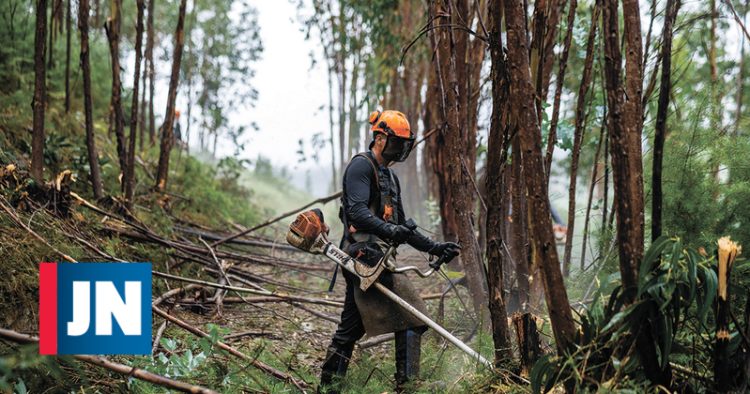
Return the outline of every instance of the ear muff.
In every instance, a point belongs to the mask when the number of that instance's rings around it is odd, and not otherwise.
[[[372,125],[375,125],[378,120],[379,120],[382,113],[381,111],[377,110],[370,113],[369,118],[368,123]]]

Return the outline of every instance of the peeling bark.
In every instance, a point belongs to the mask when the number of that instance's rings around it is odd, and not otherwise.
[[[530,211],[529,226],[533,236],[531,240],[538,255],[542,280],[545,290],[545,297],[557,348],[559,354],[564,354],[573,348],[576,331],[558,259],[552,225],[548,192],[541,151],[541,131],[534,107],[534,90],[531,79],[527,46],[523,0],[506,0],[504,4],[508,45],[508,58],[510,85],[509,99],[515,104],[512,108],[511,117],[518,124],[523,164],[529,175],[524,178],[527,192]]]

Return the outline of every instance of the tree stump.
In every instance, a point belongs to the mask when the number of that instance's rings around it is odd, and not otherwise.
[[[516,338],[519,349],[520,359],[523,374],[528,375],[533,365],[542,355],[541,344],[535,318],[530,312],[524,313],[515,313],[512,318],[512,322],[516,333]]]

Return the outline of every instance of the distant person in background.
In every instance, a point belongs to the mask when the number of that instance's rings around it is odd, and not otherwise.
[[[567,230],[567,226],[562,220],[562,219],[554,207],[550,205],[551,210],[551,214],[553,221],[553,231],[557,242],[564,244],[566,241]]]
[[[180,116],[180,111],[178,108],[175,112],[173,129],[174,131],[173,135],[174,139],[173,142],[173,146],[176,146],[180,148],[184,148],[184,144],[182,140],[181,128],[179,120]]]

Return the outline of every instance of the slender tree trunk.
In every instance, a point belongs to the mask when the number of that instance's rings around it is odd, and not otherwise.
[[[623,0],[624,32],[626,45],[625,86],[621,79],[621,60],[618,21],[618,10],[617,1],[606,2],[603,12],[603,24],[605,60],[605,81],[607,89],[609,125],[615,195],[618,196],[614,209],[617,216],[617,238],[619,251],[620,271],[625,297],[628,302],[634,302],[637,288],[637,277],[643,253],[644,241],[644,212],[641,152],[642,104],[641,98],[642,80],[642,64],[640,20],[637,0]],[[636,334],[636,347],[647,378],[653,383],[671,387],[671,369],[667,363],[663,368],[657,361],[651,323],[645,320],[640,331]]]
[[[532,16],[532,24],[530,30],[527,34],[532,33],[532,38],[530,44],[530,65],[532,82],[536,92],[535,99],[535,109],[540,125],[542,118],[542,101],[543,81],[544,46],[545,42],[544,37],[545,33],[548,8],[548,0],[538,0],[534,2],[534,10]],[[528,19],[524,16],[524,20]]]
[[[47,26],[46,25],[47,0],[36,0],[36,20],[35,43],[34,65],[35,73],[35,86],[32,104],[33,114],[33,129],[32,140],[31,175],[38,183],[43,181],[44,150],[45,132],[46,79],[45,58],[45,43]]]
[[[144,56],[142,64],[143,68],[141,75],[141,94],[138,125],[139,127],[139,133],[138,140],[139,150],[143,151],[144,147],[144,143],[146,128],[146,114],[148,109],[147,104],[146,94],[148,86],[148,63]]]
[[[709,52],[708,55],[710,73],[711,112],[711,126],[714,131],[718,131],[718,127],[720,126],[719,112],[718,87],[718,72],[716,48],[717,44],[717,34],[716,36],[718,14],[716,6],[716,0],[710,0],[709,4],[710,12]]]
[[[355,154],[358,146],[357,142],[359,133],[357,114],[358,116],[358,105],[357,96],[359,81],[359,73],[360,69],[359,58],[359,53],[353,57],[352,78],[350,85],[349,112],[348,123],[349,133],[347,141],[347,148],[345,156],[347,160]]]
[[[448,35],[448,29],[438,29],[432,32],[432,44],[435,62],[437,92],[436,93],[439,110],[435,117],[435,125],[438,129],[436,136],[432,139],[430,149],[433,154],[432,163],[432,170],[434,174],[436,194],[441,221],[441,229],[445,240],[453,241],[457,240],[456,222],[452,211],[449,206],[450,194],[445,177],[447,166],[446,152],[444,147],[447,142],[447,124],[449,103],[457,104],[456,99],[457,91],[447,86],[447,78],[445,74],[449,72],[448,67],[450,63],[449,53],[452,47]],[[437,1],[432,1],[430,9],[430,20],[443,12],[443,5]],[[452,92],[452,102],[448,96]],[[450,15],[446,19],[450,24]]]
[[[91,93],[91,73],[89,49],[89,21],[90,13],[88,0],[79,0],[78,20],[80,33],[80,63],[82,72],[86,139],[88,158],[90,170],[90,180],[95,198],[99,199],[103,197],[102,185],[97,151],[95,142],[93,126],[93,103]]]
[[[510,136],[508,118],[508,93],[507,70],[503,55],[501,31],[502,11],[501,0],[492,0],[489,5],[489,34],[491,63],[492,95],[492,113],[489,137],[486,174],[487,208],[486,220],[487,224],[487,244],[486,249],[487,259],[489,298],[489,307],[495,353],[495,364],[499,365],[512,358],[504,288],[504,268],[506,264],[503,242],[503,226],[507,212],[504,211],[503,196],[505,192],[503,182]]]
[[[736,99],[736,107],[734,127],[734,134],[739,135],[740,124],[742,117],[745,73],[745,36],[743,35],[740,39],[740,58],[738,66],[737,88]],[[743,22],[746,26],[748,7],[750,1],[746,0],[743,11]]]
[[[330,129],[329,138],[329,143],[331,148],[332,190],[334,191],[338,189],[339,185],[337,175],[336,157],[335,152],[336,148],[334,142],[334,136],[333,93],[333,66],[328,66],[328,82],[329,104],[329,131]]]
[[[542,86],[541,97],[541,102],[546,102],[547,100],[553,68],[556,56],[554,52],[555,44],[558,39],[558,30],[564,6],[570,1],[567,0],[549,0],[546,22],[543,51],[543,57],[541,67],[542,78],[541,79]]]
[[[94,25],[95,30],[101,26],[101,0],[94,0],[94,6],[95,12],[94,21],[95,27]]]
[[[154,43],[154,4],[156,0],[148,0],[147,36],[146,51],[145,57],[146,57],[148,64],[149,94],[148,110],[149,114],[148,126],[150,146],[153,146],[155,142],[155,121],[154,102],[155,80],[155,69],[153,53]]]
[[[582,272],[585,270],[587,246],[588,240],[590,217],[595,187],[598,181],[599,160],[605,136],[604,136],[606,124],[606,114],[603,120],[596,152],[595,154],[591,180],[587,205],[583,233],[583,238],[581,252],[580,268]]]
[[[586,99],[593,75],[593,65],[596,31],[599,9],[595,4],[592,13],[592,21],[588,37],[582,78],[578,93],[575,116],[574,144],[572,153],[569,189],[569,198],[566,239],[564,251],[563,268],[563,272],[565,276],[569,275],[571,263],[572,245],[574,233],[576,205],[577,172],[581,149],[583,142],[585,131],[586,106],[587,102]]]
[[[528,173],[525,180],[530,207],[529,225],[533,236],[532,240],[535,250],[539,255],[540,268],[550,319],[559,355],[571,350],[574,343],[576,331],[558,259],[552,225],[548,192],[541,151],[541,131],[536,114],[534,92],[530,71],[527,44],[524,11],[524,4],[522,0],[506,0],[504,4],[508,45],[508,59],[510,86],[509,98],[515,105],[511,106],[511,117],[518,124],[523,164]]]
[[[567,27],[561,57],[559,61],[558,73],[556,79],[556,87],[553,102],[553,109],[547,142],[547,148],[545,158],[545,172],[547,175],[547,182],[549,183],[554,148],[557,138],[556,134],[559,119],[561,95],[564,83],[569,52],[571,45],[577,5],[577,0],[570,0],[568,7]],[[591,29],[592,32],[597,24],[593,23]]]
[[[457,238],[463,249],[460,259],[466,276],[467,282],[473,301],[474,309],[481,321],[487,316],[486,303],[487,295],[485,270],[481,258],[473,225],[473,215],[475,196],[470,178],[474,176],[473,157],[467,157],[467,145],[475,146],[475,139],[470,134],[470,129],[461,126],[461,104],[467,102],[465,97],[460,96],[461,88],[459,82],[459,65],[463,65],[463,59],[459,62],[457,55],[460,41],[466,39],[465,34],[461,40],[457,40],[452,29],[440,29],[441,41],[438,47],[445,91],[446,113],[442,135],[446,144],[437,146],[444,151],[445,161],[442,171],[442,185],[447,193],[441,197],[442,212],[448,213],[448,219],[453,218]],[[436,6],[444,15],[435,22],[440,24],[449,23],[458,23],[459,17],[453,12],[463,7],[453,7],[449,1],[437,1]],[[465,158],[470,159],[464,168]]]
[[[128,152],[124,183],[125,187],[125,202],[127,207],[132,210],[134,202],[135,178],[135,161],[136,139],[138,128],[139,93],[141,69],[143,32],[144,28],[143,17],[145,5],[143,0],[136,0],[137,11],[136,22],[135,57],[135,61],[133,79],[133,86],[130,125],[130,131]]]
[[[439,195],[439,182],[436,171],[437,166],[435,159],[437,156],[437,135],[426,140],[423,145],[422,154],[423,162],[422,166],[427,193],[427,198],[436,201]],[[429,132],[439,127],[439,117],[440,107],[438,97],[439,91],[437,78],[437,74],[431,66],[427,81],[427,90],[425,100],[423,120],[424,128],[425,132]],[[433,31],[429,33],[432,42],[433,36]]]
[[[186,4],[186,0],[181,0],[180,4],[178,20],[175,36],[172,67],[164,122],[160,129],[161,131],[161,138],[159,162],[157,172],[156,189],[161,192],[166,191],[166,187],[168,176],[170,154],[173,142],[173,127],[175,111],[175,103],[179,81],[179,74],[184,42],[184,27]]]
[[[672,40],[672,30],[680,4],[680,0],[667,0],[666,10],[662,38],[662,69],[655,130],[653,154],[652,177],[652,240],[659,238],[662,233],[662,168],[666,130],[666,126],[671,88],[671,62]]]
[[[112,77],[112,91],[110,104],[113,117],[111,126],[115,133],[120,170],[123,175],[126,171],[127,161],[126,143],[124,133],[124,117],[121,99],[122,94],[120,58],[119,57],[119,48],[121,25],[121,12],[122,0],[113,0],[111,4],[113,8],[110,17],[105,25],[105,29],[109,44],[111,61]],[[124,184],[120,186],[124,192]]]
[[[50,4],[50,9],[48,34],[48,41],[46,57],[47,63],[47,69],[50,70],[52,69],[54,65],[53,61],[54,49],[54,25],[55,19],[56,5],[59,0],[53,0]]]
[[[69,114],[70,108],[70,64],[71,42],[71,27],[72,23],[71,10],[71,4],[72,0],[67,0],[66,11],[66,55],[65,78],[65,112]]]
[[[520,138],[516,125],[515,129],[512,133],[512,157],[511,208],[511,252],[516,264],[515,269],[518,290],[519,304],[522,311],[527,311],[532,298],[531,285],[534,277],[532,273],[535,268],[531,256],[529,244],[527,195],[524,181],[526,174],[523,165]]]

